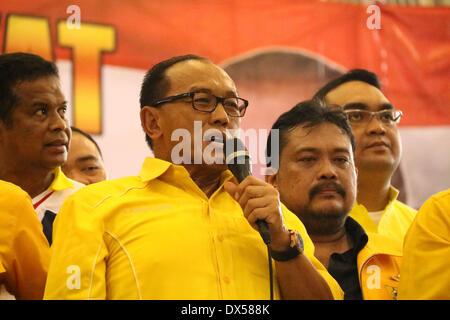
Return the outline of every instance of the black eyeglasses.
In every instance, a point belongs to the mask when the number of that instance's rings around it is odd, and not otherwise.
[[[153,107],[157,107],[165,103],[171,102],[180,99],[187,98],[191,98],[192,107],[196,110],[202,112],[212,113],[216,109],[218,104],[221,103],[225,111],[229,116],[236,117],[244,117],[246,109],[248,105],[248,101],[244,99],[236,97],[225,97],[227,98],[218,97],[210,93],[206,92],[189,92],[185,93],[167,97],[163,99],[159,100],[152,104]]]

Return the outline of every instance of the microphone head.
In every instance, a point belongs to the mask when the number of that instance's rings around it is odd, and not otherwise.
[[[237,138],[225,139],[224,147],[225,161],[229,169],[240,182],[247,176],[251,174],[250,155],[244,144],[240,139]]]

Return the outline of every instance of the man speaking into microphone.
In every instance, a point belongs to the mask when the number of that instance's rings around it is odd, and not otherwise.
[[[241,120],[249,103],[238,96],[234,83],[225,71],[207,59],[193,55],[173,57],[157,64],[146,73],[141,90],[141,123],[148,143],[156,158],[146,158],[138,176],[102,182],[85,187],[66,201],[55,222],[52,254],[45,294],[46,299],[253,299],[268,299],[272,296],[267,247],[259,233],[259,225],[265,225],[270,238],[269,249],[275,261],[273,295],[275,299],[325,299],[342,298],[342,291],[336,282],[314,256],[314,249],[303,225],[297,217],[280,204],[278,192],[270,185],[252,176],[242,177],[240,184],[227,167],[225,161],[206,161],[203,157],[207,150],[213,158],[223,160],[224,156],[222,149],[228,130],[239,129]],[[215,132],[216,139],[206,133],[203,139],[196,139],[195,130],[200,122],[202,132]],[[190,148],[180,148],[180,137],[187,138],[182,142]]]

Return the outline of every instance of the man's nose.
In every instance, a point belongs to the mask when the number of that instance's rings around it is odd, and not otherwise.
[[[226,112],[221,102],[219,102],[216,108],[210,115],[210,123],[216,125],[222,126],[226,127],[229,122],[229,116]]]
[[[318,174],[318,178],[319,180],[323,179],[328,180],[334,180],[338,177],[337,176],[334,165],[333,164],[329,159],[322,161]]]
[[[49,126],[51,131],[58,130],[58,131],[65,130],[66,130],[68,126],[68,122],[67,119],[60,115],[58,111],[56,111],[52,113],[50,120]]]
[[[381,122],[374,114],[368,123],[367,122],[366,129],[366,133],[369,135],[377,134],[380,135],[385,134],[386,130],[382,122]]]

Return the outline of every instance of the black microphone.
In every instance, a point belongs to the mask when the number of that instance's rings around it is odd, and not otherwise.
[[[243,143],[240,139],[236,138],[226,139],[224,145],[225,161],[229,169],[237,179],[240,184],[247,176],[251,175],[251,171],[250,156],[248,151]],[[258,226],[260,234],[265,244],[270,244],[270,235],[266,220],[257,220],[256,223]]]

